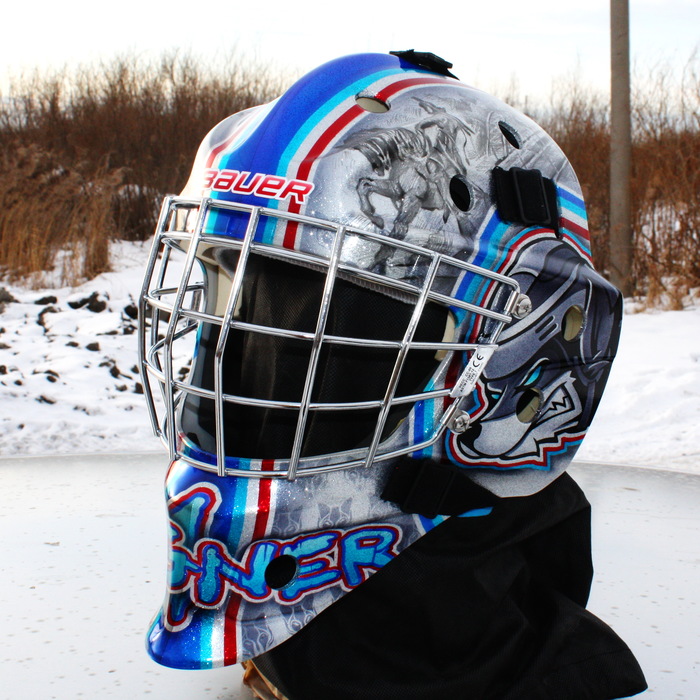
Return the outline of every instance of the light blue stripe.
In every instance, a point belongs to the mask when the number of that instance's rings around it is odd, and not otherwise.
[[[262,226],[262,231],[260,235],[260,239],[264,245],[272,245],[274,242],[275,233],[280,222],[279,220],[272,217],[267,217],[265,222]],[[267,206],[272,209],[278,209],[279,200],[271,200]]]
[[[585,220],[587,219],[587,216],[585,208],[585,204],[582,199],[574,195],[567,190],[560,187],[557,190],[559,196],[566,204],[566,209],[572,212]]]
[[[233,483],[233,492],[231,500],[232,505],[231,516],[231,522],[227,542],[231,555],[235,556],[241,540],[245,523],[247,518],[246,509],[249,485],[253,480],[243,477],[225,477]]]
[[[289,142],[279,159],[277,173],[287,173],[290,163],[301,147],[303,143],[322,120],[344,101],[350,97],[355,95],[369,85],[386,76],[395,75],[397,71],[393,69],[378,72],[361,78],[337,93],[311,114]],[[273,244],[278,221],[268,220],[265,224],[261,239],[264,244],[269,245]],[[278,208],[279,203],[276,199],[269,203],[269,208]]]
[[[198,630],[200,643],[199,647],[200,651],[199,657],[200,661],[200,668],[205,669],[209,669],[213,667],[213,661],[214,655],[211,641],[212,639],[215,615],[201,615],[199,621]]]

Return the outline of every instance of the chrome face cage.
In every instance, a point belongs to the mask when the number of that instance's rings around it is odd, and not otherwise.
[[[292,480],[300,476],[356,467],[422,450],[435,444],[449,427],[461,431],[469,419],[459,407],[474,388],[504,326],[509,323],[521,297],[517,282],[505,276],[409,242],[319,219],[253,206],[210,199],[194,200],[168,196],[163,203],[139,301],[139,364],[153,432],[166,444],[171,460],[179,459],[220,476],[283,477]],[[241,293],[247,261],[252,253],[326,271],[326,276],[315,332],[306,332],[256,325],[235,319],[235,310]],[[223,391],[223,358],[228,334],[233,329],[307,341],[312,348],[300,402],[273,401],[227,394]],[[313,403],[311,397],[323,344],[360,345],[394,349],[398,355],[382,400],[347,403]],[[414,307],[402,341],[390,341],[334,336],[324,333],[334,284],[338,276],[412,300]],[[287,460],[264,460],[231,457],[225,454],[224,406],[228,403],[295,411],[298,415],[292,453]],[[326,455],[300,457],[309,412],[378,408],[378,419],[369,447]],[[392,406],[432,399],[442,407],[430,435],[418,443],[393,439],[398,429],[382,441],[383,430]],[[412,340],[427,302],[443,304],[458,318],[457,333],[464,336],[465,319],[483,319],[479,343],[457,342],[456,338],[430,343]],[[213,400],[215,409],[216,456],[192,447],[178,429],[178,414],[188,393]],[[203,322],[221,326],[214,358],[214,391],[191,385],[185,376],[176,376],[175,363],[192,360],[198,329]],[[238,260],[223,310],[207,305],[207,279],[195,263],[208,250],[222,248],[236,251]],[[435,377],[443,376],[417,395],[396,396],[396,387],[409,350],[433,350],[444,355]],[[365,269],[349,259],[343,248],[378,247],[420,262],[421,274],[408,280]],[[324,250],[305,251],[262,242],[261,230],[273,220],[274,225],[288,223],[322,232],[329,244]],[[206,232],[210,215],[247,216],[246,232],[239,237]],[[455,292],[467,274],[483,292],[478,295],[497,309],[464,301]],[[464,354],[464,367],[455,387],[445,387],[444,376],[455,352]],[[189,356],[176,357],[176,347],[189,337]],[[161,422],[152,383],[158,386],[165,416]],[[185,257],[181,268],[172,259]],[[452,280],[446,293],[444,279]],[[170,279],[176,266],[177,281]]]

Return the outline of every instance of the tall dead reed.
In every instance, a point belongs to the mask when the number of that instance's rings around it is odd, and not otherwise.
[[[680,76],[668,65],[657,65],[642,74],[638,71],[633,78],[632,113],[633,142],[631,191],[634,244],[632,279],[636,295],[645,296],[649,305],[663,304],[671,308],[679,308],[688,290],[700,288],[700,60],[696,54],[691,56]],[[580,180],[586,201],[596,266],[606,272],[609,258],[609,107],[606,97],[584,87],[574,78],[554,83],[550,106],[533,109],[533,116],[552,134],[569,158]]]
[[[67,168],[51,153],[34,144],[17,148],[4,156],[0,162],[0,265],[14,277],[31,277],[38,287],[43,280],[42,272],[50,271],[55,282],[69,284],[79,279],[90,279],[109,267],[109,241],[118,234],[112,215],[112,207],[123,177],[123,170],[100,168],[86,175],[79,167]]]
[[[649,89],[637,94],[634,101],[634,160],[633,199],[635,207],[635,269],[638,285],[647,293],[650,303],[655,303],[663,294],[671,307],[678,308],[689,288],[700,286],[700,62],[697,57],[686,66],[680,78],[674,80],[669,68],[659,67],[648,76]]]
[[[273,98],[284,89],[284,80],[267,68],[254,67],[234,57],[210,65],[175,53],[150,64],[130,56],[68,74],[30,76],[18,82],[0,104],[0,273],[21,276],[57,268],[66,284],[98,273],[108,266],[108,240],[114,237],[141,241],[152,234],[161,195],[178,191],[186,181],[197,146],[210,128],[227,115]],[[657,66],[633,80],[633,221],[635,241],[633,279],[636,293],[677,306],[687,290],[700,287],[700,59],[692,55],[680,77],[667,66]],[[605,273],[609,258],[609,111],[607,97],[585,88],[575,76],[555,81],[549,105],[518,104],[517,93],[512,101],[542,124],[560,144],[575,168],[586,198],[596,266]]]
[[[197,147],[206,133],[219,121],[229,114],[272,99],[282,90],[281,80],[273,79],[267,69],[246,64],[234,56],[213,66],[176,53],[150,64],[132,56],[58,75],[33,75],[16,82],[0,105],[0,272],[15,278],[56,269],[64,283],[73,283],[107,269],[109,238],[143,240],[153,232],[160,196],[180,190],[188,176]]]

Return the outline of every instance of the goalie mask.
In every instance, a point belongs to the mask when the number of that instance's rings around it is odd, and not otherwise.
[[[593,416],[615,352],[620,322],[620,294],[592,269],[583,197],[571,166],[551,138],[526,117],[496,99],[457,81],[440,58],[411,52],[349,56],[327,64],[306,75],[275,102],[224,119],[204,140],[185,191],[163,204],[141,297],[140,350],[145,393],[155,429],[169,448],[171,464],[165,483],[172,536],[167,597],[149,632],[148,650],[159,663],[180,668],[206,668],[251,659],[285,640],[333,602],[362,583],[445,517],[483,515],[497,497],[528,495],[541,489],[568,466]]]

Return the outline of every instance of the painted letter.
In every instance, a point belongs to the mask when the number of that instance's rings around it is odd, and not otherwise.
[[[354,588],[367,579],[371,572],[379,569],[393,559],[397,554],[394,547],[399,538],[399,532],[394,528],[387,526],[379,526],[363,528],[349,532],[343,537],[341,547],[341,567],[346,585],[350,588]]]

